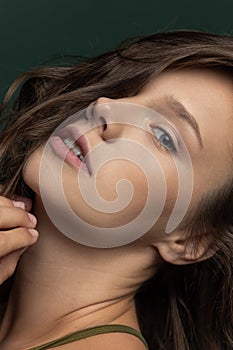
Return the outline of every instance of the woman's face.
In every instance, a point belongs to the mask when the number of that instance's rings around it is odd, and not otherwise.
[[[104,97],[98,99],[94,108],[94,116],[89,116],[90,108],[87,119],[73,120],[70,126],[55,133],[46,147],[54,162],[62,160],[61,179],[62,190],[68,203],[77,216],[87,223],[99,228],[111,228],[127,225],[138,217],[145,207],[149,205],[148,212],[151,217],[159,206],[159,212],[148,232],[163,232],[170,216],[178,195],[188,185],[191,192],[190,200],[186,202],[186,209],[190,210],[196,207],[203,194],[210,192],[224,184],[231,175],[232,157],[232,135],[233,119],[232,96],[232,81],[225,75],[208,70],[194,70],[168,71],[164,72],[151,81],[135,96],[115,100]],[[24,178],[27,184],[40,195],[39,178],[41,156],[45,148],[43,147],[31,156],[24,169]],[[85,163],[80,163],[72,150],[62,158],[64,152],[68,152],[65,143],[72,149],[72,135],[84,134],[82,141],[78,143],[77,152],[81,150],[85,157]],[[148,195],[154,192],[148,204]],[[67,133],[63,130],[74,130]],[[155,233],[152,239],[157,240]],[[57,189],[50,189],[54,193]],[[148,221],[145,214],[143,218]],[[53,176],[58,176],[53,171]],[[164,200],[162,207],[160,202]]]

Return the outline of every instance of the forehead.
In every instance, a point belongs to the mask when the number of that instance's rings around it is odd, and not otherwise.
[[[185,102],[187,108],[192,109],[191,112],[201,109],[213,112],[215,110],[218,112],[223,109],[228,114],[233,112],[233,81],[231,76],[221,72],[208,69],[194,69],[190,70],[189,69],[176,71],[168,70],[163,72],[146,84],[140,92],[149,98],[154,98],[158,99],[167,94],[175,94],[177,97]]]
[[[149,105],[162,108],[167,96],[175,96],[195,118],[203,135],[204,138],[212,133],[220,136],[225,131],[232,134],[233,110],[233,83],[232,78],[223,73],[216,71],[205,69],[191,69],[193,70],[166,71],[150,81],[139,93]]]

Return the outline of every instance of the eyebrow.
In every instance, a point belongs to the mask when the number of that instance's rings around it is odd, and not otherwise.
[[[203,148],[203,144],[201,136],[200,131],[198,124],[193,116],[177,98],[172,95],[166,95],[165,97],[165,101],[168,107],[174,112],[175,112],[176,116],[184,121],[190,125],[193,129],[198,139],[201,148]]]

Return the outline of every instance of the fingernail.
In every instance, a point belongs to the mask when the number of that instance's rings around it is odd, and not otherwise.
[[[29,218],[32,223],[36,225],[37,221],[36,217],[30,213],[28,213]]]
[[[21,196],[16,196],[15,199],[15,201],[19,201],[24,203],[25,207],[25,208],[28,212],[32,207],[32,200],[29,198]]]
[[[13,201],[13,203],[14,207],[18,207],[24,209],[25,209],[25,203],[23,202],[17,201]]]
[[[27,211],[31,210],[32,206],[32,200],[28,198],[24,198],[23,200],[25,205],[25,207]]]
[[[33,229],[30,229],[28,230],[33,237],[38,237],[39,234],[37,230]]]

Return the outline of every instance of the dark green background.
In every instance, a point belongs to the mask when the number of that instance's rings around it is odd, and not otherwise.
[[[232,34],[233,0],[223,0],[219,1],[203,0],[190,1],[146,0],[138,1],[132,0],[104,1],[84,0],[86,1],[72,0],[0,0],[0,38],[1,48],[0,71],[0,96],[2,96],[13,79],[24,71],[41,64],[54,55],[78,54],[88,56],[92,56],[112,48],[122,40],[132,36],[146,34],[163,30],[180,29],[196,29],[218,33],[225,33]]]

